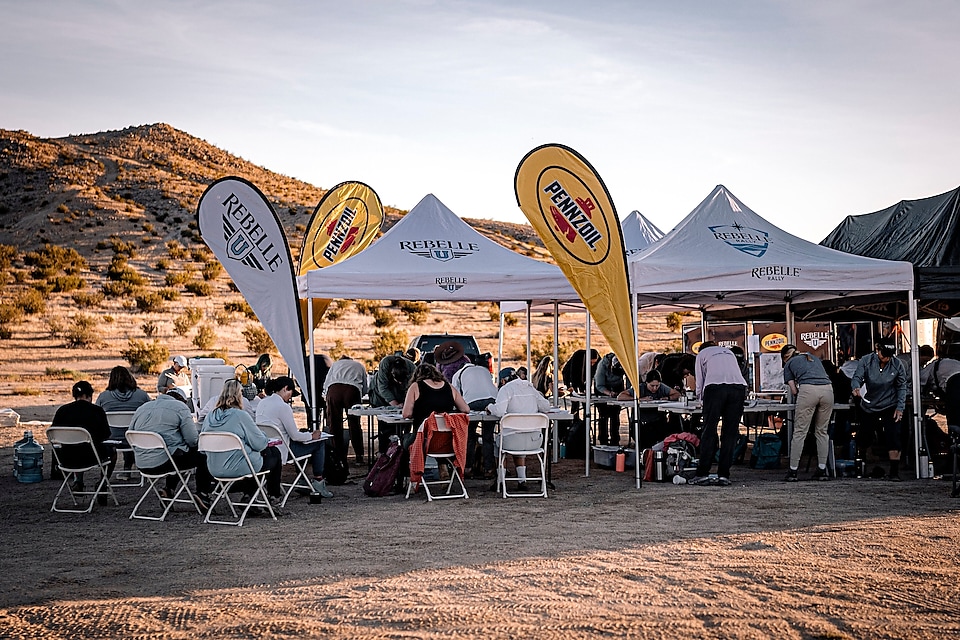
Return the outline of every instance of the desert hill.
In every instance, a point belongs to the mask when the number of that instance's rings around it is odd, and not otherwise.
[[[59,405],[74,379],[88,378],[101,390],[112,365],[130,364],[148,391],[153,387],[153,373],[177,352],[190,356],[217,355],[232,363],[251,364],[260,351],[275,351],[246,304],[199,236],[194,214],[201,194],[212,181],[230,174],[250,180],[267,196],[282,222],[295,260],[306,225],[326,190],[267,170],[164,123],[45,140],[23,131],[0,130],[0,338],[4,365],[0,378],[0,406]],[[335,356],[346,352],[372,365],[385,353],[420,333],[473,332],[484,350],[498,351],[499,313],[487,304],[431,304],[397,301],[334,304],[316,335],[318,348]],[[470,219],[466,221],[491,239],[524,254],[550,260],[530,225]],[[650,319],[641,347],[659,350],[674,348],[677,337],[658,316]],[[562,321],[561,348],[571,350],[582,341],[582,317]],[[525,333],[517,326],[504,337],[506,359],[516,363],[522,358]],[[535,353],[545,352],[551,343],[550,319],[535,318]],[[387,229],[406,212],[385,206]],[[602,337],[594,331],[595,344],[603,349]]]

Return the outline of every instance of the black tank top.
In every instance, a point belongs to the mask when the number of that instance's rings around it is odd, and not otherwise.
[[[452,387],[446,381],[441,389],[435,389],[423,381],[418,381],[419,396],[414,404],[412,412],[413,430],[418,429],[422,422],[433,412],[449,412],[455,409]]]

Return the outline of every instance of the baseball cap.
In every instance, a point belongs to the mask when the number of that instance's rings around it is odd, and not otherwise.
[[[894,343],[889,341],[883,341],[878,344],[878,349],[881,355],[885,357],[892,357],[896,351],[896,347]]]
[[[499,381],[510,380],[517,376],[515,369],[511,367],[507,367],[500,370],[499,375]]]
[[[187,359],[182,355],[178,355],[173,358],[173,362],[178,365],[182,367],[187,367]]]

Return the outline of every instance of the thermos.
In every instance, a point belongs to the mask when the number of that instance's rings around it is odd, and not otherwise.
[[[625,470],[626,450],[621,446],[616,453],[615,462],[615,470],[618,472],[624,472]]]
[[[653,451],[653,463],[654,467],[653,472],[653,477],[655,481],[660,482],[666,481],[666,453],[663,451]]]
[[[566,457],[566,444],[562,441],[559,446],[559,458],[565,459]]]
[[[919,478],[929,478],[933,475],[929,472],[930,462],[928,453],[925,448],[920,448],[918,456],[919,465]]]
[[[857,458],[854,462],[854,473],[856,478],[862,478],[865,474],[865,460]]]

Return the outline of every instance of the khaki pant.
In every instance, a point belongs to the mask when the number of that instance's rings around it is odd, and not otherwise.
[[[804,443],[812,423],[815,432],[819,465],[825,466],[827,462],[829,442],[828,428],[833,408],[834,398],[832,385],[800,385],[796,400],[794,429],[790,451],[790,468],[794,469],[798,467]]]

